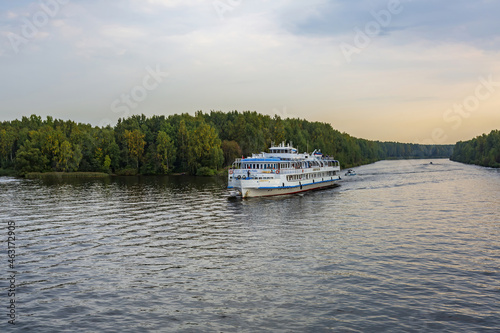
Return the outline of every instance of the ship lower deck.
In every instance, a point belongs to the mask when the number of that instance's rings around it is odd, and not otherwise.
[[[294,184],[283,184],[280,186],[266,186],[262,184],[264,186],[256,186],[255,182],[247,181],[242,181],[240,187],[234,187],[233,189],[237,190],[243,198],[272,196],[294,194],[313,190],[326,188],[336,186],[340,177],[337,176],[333,177],[328,177],[331,178],[317,181],[314,180],[310,182],[298,182]]]

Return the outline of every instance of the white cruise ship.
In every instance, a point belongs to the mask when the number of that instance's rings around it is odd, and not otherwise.
[[[231,196],[240,196],[244,198],[283,195],[297,193],[332,186],[340,179],[340,162],[329,157],[316,150],[312,154],[304,153],[298,153],[297,149],[284,143],[270,148],[268,153],[252,154],[252,157],[237,159],[229,170],[228,175],[228,189],[231,189]]]

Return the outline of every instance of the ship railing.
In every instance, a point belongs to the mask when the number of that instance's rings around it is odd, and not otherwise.
[[[321,171],[322,168],[329,167],[325,165],[323,167],[318,166],[314,166],[309,168],[301,168],[279,169],[242,169],[244,168],[238,169],[233,169],[233,174],[238,175],[242,175],[247,176],[249,171],[251,176],[258,174],[263,176],[267,175],[282,174],[292,174],[307,173],[313,171]],[[337,164],[332,167],[338,166]]]

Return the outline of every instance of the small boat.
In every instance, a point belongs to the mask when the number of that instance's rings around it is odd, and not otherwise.
[[[241,197],[241,193],[238,191],[229,191],[228,198],[229,199],[233,199]]]
[[[345,176],[355,176],[356,174],[356,172],[354,170],[350,169],[345,173]]]

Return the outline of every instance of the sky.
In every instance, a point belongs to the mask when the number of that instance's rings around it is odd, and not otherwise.
[[[0,121],[18,119],[35,114],[103,126],[134,114],[157,115],[218,111],[255,111],[264,114],[326,122],[336,129],[356,137],[372,140],[436,144],[449,144],[472,138],[500,127],[500,1],[490,0],[273,0],[84,0],[5,0],[0,3]]]

